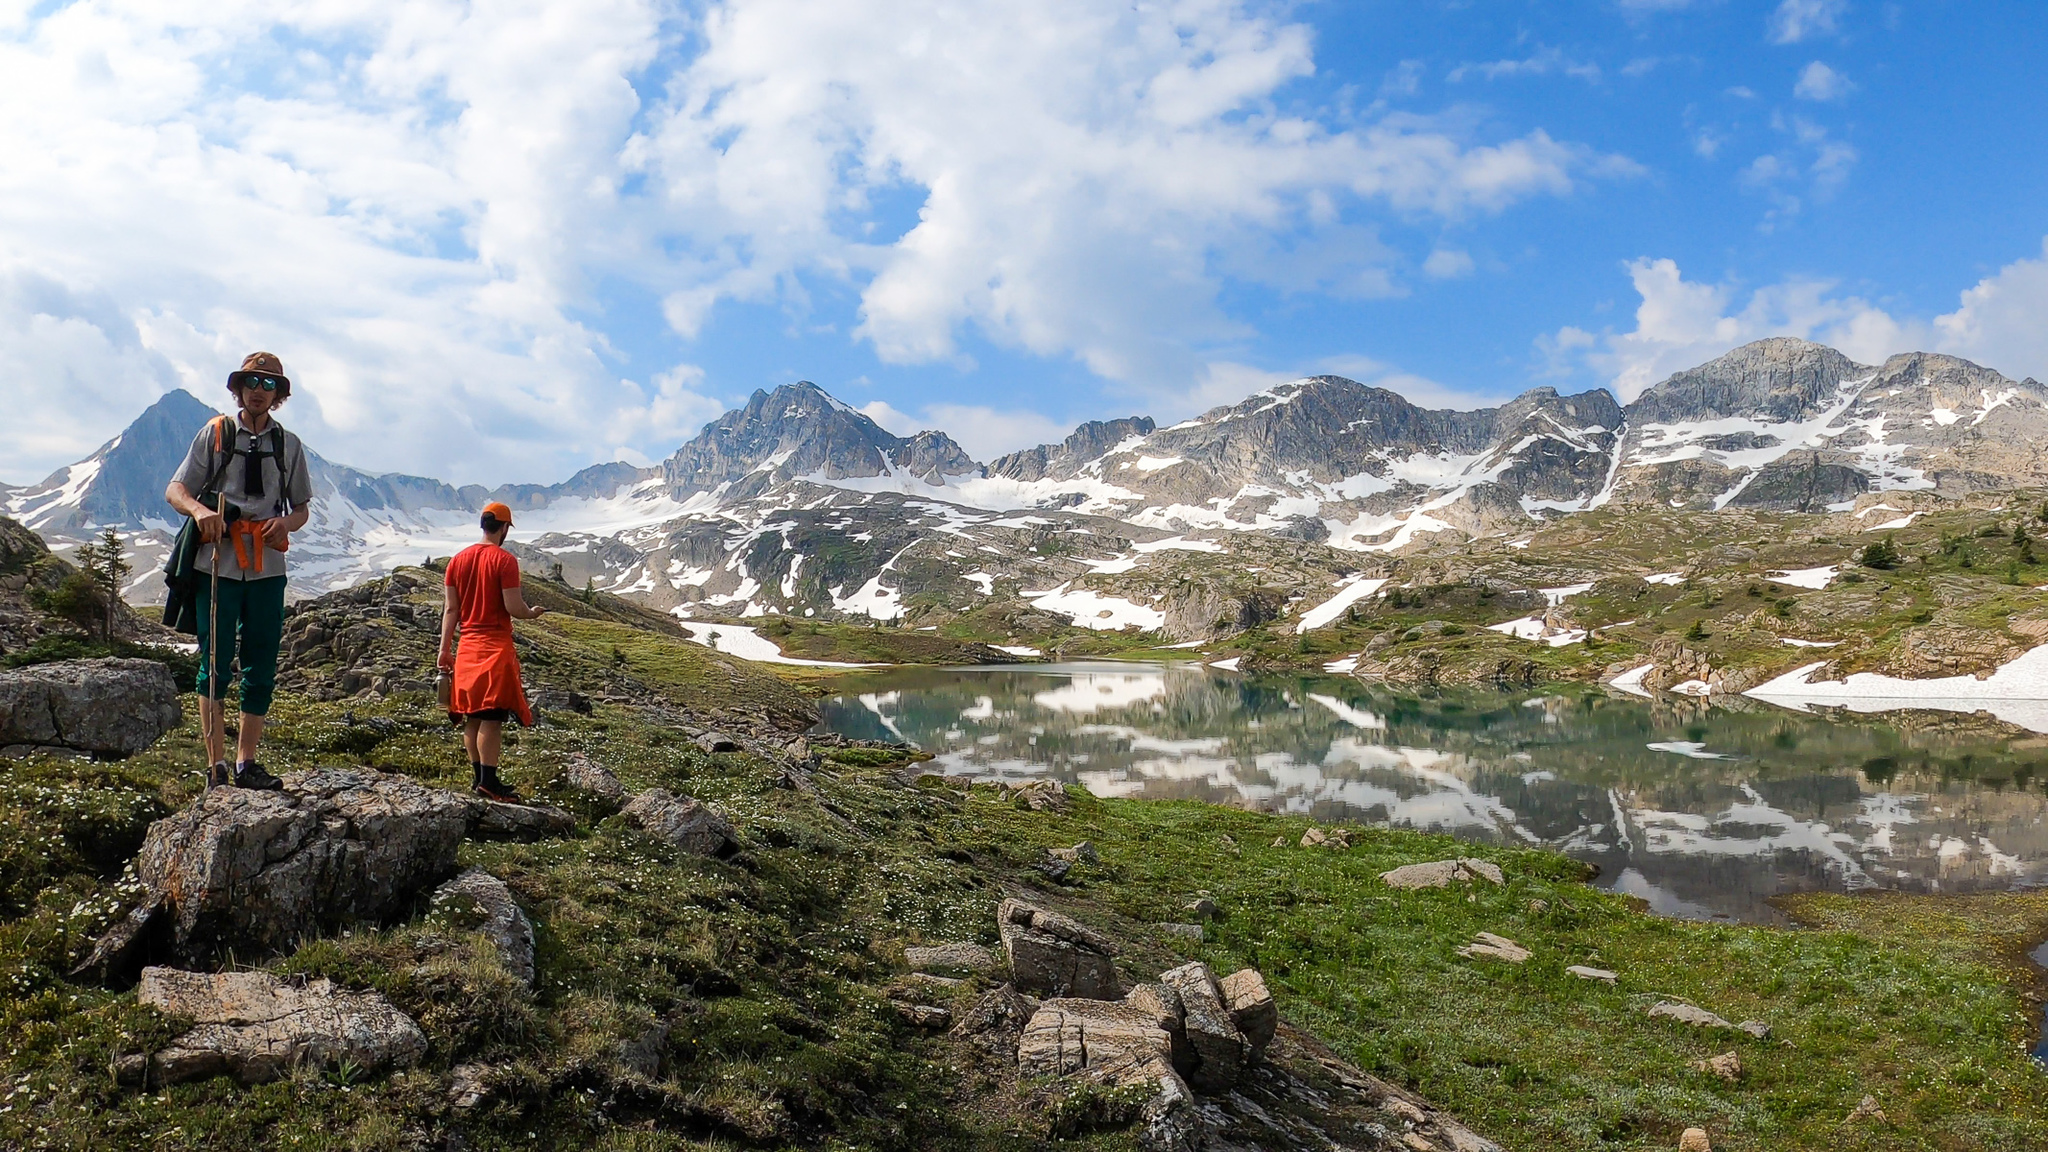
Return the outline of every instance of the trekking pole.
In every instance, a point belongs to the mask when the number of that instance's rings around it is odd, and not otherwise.
[[[208,675],[205,696],[202,700],[202,721],[208,717],[207,698],[211,698],[217,683],[220,671],[217,665],[218,636],[217,632],[219,545],[226,540],[224,531],[221,540],[215,542],[211,557],[211,572],[209,590],[209,624],[203,659]],[[225,756],[224,715],[215,715],[210,725],[203,723],[203,740],[209,739],[215,730],[219,731]],[[205,774],[206,783],[203,791],[210,791],[213,781],[212,762],[209,758]]]

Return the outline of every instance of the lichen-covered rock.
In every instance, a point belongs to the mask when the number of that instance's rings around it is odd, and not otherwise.
[[[1023,1028],[1037,1011],[1039,1003],[1036,999],[1019,994],[1012,985],[1004,984],[986,993],[960,1016],[949,1034],[955,1039],[966,1041],[985,1053],[1014,1057]]]
[[[376,993],[341,991],[325,979],[298,986],[263,972],[202,973],[153,966],[143,971],[138,993],[139,1002],[166,1015],[193,1020],[193,1027],[156,1052],[123,1058],[115,1068],[124,1080],[163,1084],[227,1073],[248,1084],[278,1078],[301,1066],[322,1069],[348,1064],[369,1072],[413,1065],[427,1051],[427,1038],[415,1022]]]
[[[1210,968],[1198,961],[1162,973],[1159,981],[1179,994],[1183,1010],[1182,1020],[1194,1061],[1186,1079],[1199,1092],[1210,1093],[1226,1091],[1238,1082],[1252,1057],[1252,1047],[1246,1036],[1239,1030],[1223,1000],[1222,993]]]
[[[625,787],[611,771],[580,753],[571,753],[564,762],[563,775],[568,787],[607,803],[622,803],[625,797]]]
[[[575,817],[560,808],[537,804],[512,804],[471,797],[468,801],[470,808],[469,836],[480,839],[530,841],[571,836],[575,829]]]
[[[1021,991],[1045,995],[1111,1000],[1120,994],[1120,982],[1113,963],[1118,949],[1113,941],[1062,914],[1007,898],[998,907],[998,925],[1015,986]]]
[[[503,881],[480,869],[472,868],[440,886],[431,898],[431,906],[436,913],[462,927],[481,932],[497,949],[508,971],[529,987],[535,982],[535,944],[532,924]]]
[[[725,753],[742,751],[742,745],[730,736],[718,731],[707,731],[695,736],[694,742],[698,748],[708,753]]]
[[[185,967],[210,967],[230,952],[244,961],[279,952],[348,924],[387,922],[408,910],[415,895],[456,872],[456,854],[471,820],[470,798],[420,784],[409,777],[364,769],[324,770],[287,774],[282,792],[219,787],[203,794],[184,812],[152,823],[134,865],[146,896],[127,920],[116,924],[83,967],[126,967],[145,953],[160,950]]]
[[[1278,1026],[1277,1005],[1261,974],[1255,969],[1245,968],[1223,978],[1219,983],[1221,998],[1234,1023],[1250,1044],[1254,1057],[1272,1041]]]
[[[1398,889],[1441,888],[1455,882],[1466,882],[1482,878],[1498,885],[1504,883],[1504,876],[1498,865],[1471,857],[1406,865],[1381,874],[1380,879],[1389,886]]]
[[[1124,1001],[1061,998],[1044,1001],[1024,1028],[1017,1051],[1019,1077],[1045,1076],[1078,1077],[1111,1089],[1138,1089],[1126,1115],[1110,1119],[1135,1123],[1139,1146],[1151,1152],[1191,1152],[1200,1145],[1200,1124],[1189,1089],[1173,1065],[1173,1042],[1153,1001],[1142,998]]]
[[[910,946],[905,949],[905,960],[913,971],[928,973],[984,974],[996,970],[996,958],[990,950],[978,944],[956,942],[930,946]]]
[[[126,757],[142,751],[183,720],[176,684],[166,665],[152,660],[107,658],[62,661],[0,671],[0,754],[19,755],[45,750],[80,752],[103,757]]]
[[[1664,1001],[1655,1004],[1646,1011],[1651,1018],[1665,1018],[1697,1027],[1728,1029],[1734,1026],[1718,1015],[1692,1005],[1668,1001]]]
[[[637,796],[621,810],[621,816],[630,824],[685,851],[704,856],[725,858],[736,852],[739,846],[734,830],[724,817],[708,806],[694,799],[678,797],[661,788],[652,788]]]
[[[1170,1063],[1173,1055],[1171,1037],[1151,1007],[1123,1001],[1070,998],[1056,998],[1043,1001],[1023,1030],[1018,1050],[1018,1066],[1020,1076],[1063,1076],[1128,1055],[1154,1055]]]

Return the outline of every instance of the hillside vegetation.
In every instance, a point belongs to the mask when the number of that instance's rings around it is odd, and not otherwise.
[[[506,777],[578,817],[574,836],[534,843],[465,843],[461,859],[505,879],[537,926],[539,986],[525,995],[481,937],[426,911],[237,963],[380,991],[422,1024],[431,1046],[419,1067],[379,1078],[340,1068],[247,1088],[223,1077],[145,1091],[114,1083],[112,1059],[160,1044],[179,1029],[120,992],[66,976],[129,897],[121,872],[149,823],[189,804],[198,785],[195,725],[118,765],[37,758],[12,765],[0,794],[0,1081],[0,1146],[25,1148],[594,1149],[936,1148],[1133,1147],[1134,1133],[1057,1083],[1017,1082],[1014,1065],[904,1016],[904,947],[946,940],[996,944],[995,904],[1020,893],[1114,936],[1128,979],[1146,979],[1187,957],[1264,972],[1288,1024],[1363,1070],[1417,1091],[1508,1149],[1669,1149],[1685,1126],[1707,1127],[1719,1149],[2028,1149],[2048,1144],[2048,1099],[2026,1054],[2035,1022],[2019,950],[2048,931],[2048,903],[2037,894],[1972,900],[1804,898],[1791,911],[1819,928],[1800,931],[1673,922],[1589,887],[1572,861],[1400,831],[1354,831],[1347,847],[1302,847],[1311,820],[1190,804],[1096,799],[1076,792],[1062,810],[1032,810],[1007,790],[924,774],[910,750],[795,743],[811,716],[804,692],[774,673],[679,639],[671,622],[614,598],[534,588],[560,615],[520,629],[548,722],[509,741]],[[468,781],[459,745],[424,692],[405,685],[433,634],[434,574],[417,570],[304,606],[293,619],[301,654],[266,741],[274,770],[361,764],[454,788]],[[562,768],[575,752],[607,766],[632,790],[658,785],[717,805],[737,827],[744,848],[726,861],[677,853],[565,784]],[[1377,880],[1390,867],[1463,855],[1498,862],[1507,882],[1399,892]],[[1648,1018],[1645,1008],[1667,997],[1772,1027],[1769,1040]],[[1457,954],[1481,930],[1512,938],[1535,954],[1520,966]],[[492,1068],[489,1099],[467,1110],[450,1103],[456,1067]],[[745,735],[751,752],[708,754],[684,730],[715,724]],[[1201,942],[1159,930],[1202,897],[1217,905]],[[625,1053],[657,1021],[671,1025],[653,1076]],[[1047,851],[1084,841],[1100,854],[1054,878]],[[961,1014],[989,984],[984,976],[928,1001]],[[1743,1068],[1732,1081],[1691,1065],[1732,1050]],[[1572,964],[1615,970],[1615,986],[1568,976]],[[1848,1117],[1868,1095],[1884,1115]],[[342,692],[348,677],[391,690]]]

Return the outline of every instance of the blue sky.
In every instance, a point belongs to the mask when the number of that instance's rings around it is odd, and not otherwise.
[[[1864,360],[1923,347],[1961,354],[2014,376],[2048,377],[2048,102],[2038,96],[2048,9],[2026,3],[1674,0],[1249,4],[1196,0],[1135,5],[754,0],[711,5],[632,0],[290,4],[0,1],[0,267],[0,393],[18,417],[0,429],[0,482],[30,482],[94,447],[171,386],[219,401],[223,373],[254,346],[280,352],[302,386],[286,419],[330,459],[463,481],[550,481],[602,459],[656,460],[750,390],[810,378],[899,432],[942,426],[980,458],[1061,435],[1078,420],[1139,413],[1175,419],[1298,374],[1328,370],[1388,385],[1427,405],[1474,406],[1534,387],[1639,389],[1747,340],[1783,332],[1827,341]]]

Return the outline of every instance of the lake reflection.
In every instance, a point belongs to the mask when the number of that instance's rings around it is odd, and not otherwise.
[[[1442,831],[1470,839],[1548,847],[1600,866],[1602,886],[1641,897],[1661,913],[1691,918],[1776,920],[1765,900],[1778,893],[1875,887],[1960,892],[2048,883],[2047,740],[1976,717],[1942,713],[1804,714],[1752,701],[1640,700],[1581,685],[1518,693],[1405,691],[1339,677],[1241,677],[1190,666],[1075,664],[993,669],[901,670],[849,679],[822,706],[825,727],[853,737],[906,739],[937,755],[937,769],[995,780],[1045,776],[1082,784],[1098,795],[1201,799],[1344,821]]]

